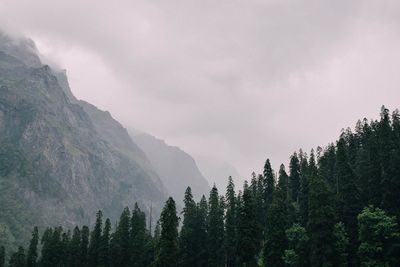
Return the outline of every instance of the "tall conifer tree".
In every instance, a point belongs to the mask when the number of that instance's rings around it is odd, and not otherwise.
[[[162,211],[160,220],[161,226],[161,234],[159,242],[159,249],[158,254],[156,260],[156,266],[161,267],[173,267],[178,266],[178,218],[176,212],[176,205],[174,200],[170,197],[167,201]]]
[[[32,238],[30,242],[29,248],[27,256],[27,267],[35,267],[37,266],[38,250],[39,237],[38,228],[36,227],[34,227],[34,229],[32,233]]]

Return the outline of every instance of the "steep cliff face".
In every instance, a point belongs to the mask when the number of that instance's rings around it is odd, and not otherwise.
[[[56,72],[46,65],[42,65],[36,55],[34,46],[30,41],[24,40],[15,41],[0,33],[0,204],[0,242],[8,242],[12,245],[15,240],[24,240],[33,225],[57,225],[72,226],[76,224],[89,224],[96,211],[100,209],[113,220],[117,219],[124,206],[132,206],[136,200],[145,209],[152,205],[157,215],[167,196],[164,186],[143,152],[131,141],[126,131],[108,113],[100,111],[90,104],[77,101],[70,92],[65,74]]]
[[[134,142],[144,151],[164,183],[171,196],[179,202],[183,200],[185,190],[189,185],[191,188],[194,196],[198,199],[204,194],[207,198],[211,187],[201,173],[194,159],[180,148],[166,144],[163,140],[158,139],[148,134],[132,130],[131,129],[130,133]]]

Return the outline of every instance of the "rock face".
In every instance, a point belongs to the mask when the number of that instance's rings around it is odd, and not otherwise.
[[[190,186],[195,198],[199,199],[204,194],[207,198],[211,187],[201,173],[194,159],[188,154],[177,147],[170,146],[163,141],[148,134],[131,130],[130,133],[133,140],[145,153],[161,178],[171,196],[179,202],[183,201],[184,193],[187,187]]]
[[[102,209],[105,215],[116,221],[124,206],[131,206],[137,201],[145,211],[151,204],[155,215],[159,213],[167,194],[162,182],[143,152],[133,143],[125,129],[106,112],[101,111],[86,102],[76,100],[70,91],[65,73],[52,70],[49,66],[41,64],[32,41],[26,40],[14,40],[0,33],[0,243],[15,247],[17,241],[25,241],[34,225],[45,226],[63,225],[69,227],[79,224],[90,224],[96,211]]]

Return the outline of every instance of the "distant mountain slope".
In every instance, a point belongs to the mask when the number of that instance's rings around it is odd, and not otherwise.
[[[145,133],[141,133],[132,130],[130,133],[134,142],[144,151],[162,180],[171,196],[179,202],[183,200],[184,193],[187,187],[190,186],[195,197],[200,198],[203,194],[208,196],[210,189],[210,187],[206,179],[202,175],[193,158],[188,154],[179,148],[174,146],[170,146],[163,141]]]
[[[230,164],[217,159],[214,159],[207,157],[195,155],[195,159],[202,173],[206,178],[211,185],[216,184],[218,189],[224,192],[227,186],[229,176],[232,176],[237,186],[241,187],[244,180],[235,168]]]
[[[0,243],[15,246],[15,240],[25,241],[33,225],[62,225],[70,227],[76,224],[89,224],[96,211],[100,209],[114,221],[119,215],[124,206],[131,206],[137,200],[145,211],[152,203],[155,213],[159,213],[167,195],[165,188],[143,152],[130,139],[125,129],[106,112],[102,112],[90,104],[76,101],[70,92],[65,74],[56,72],[48,66],[41,64],[32,42],[26,39],[14,40],[0,33],[0,220]]]

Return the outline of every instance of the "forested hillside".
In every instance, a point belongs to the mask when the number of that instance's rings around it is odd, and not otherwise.
[[[278,266],[400,266],[400,234],[398,225],[400,212],[398,193],[400,189],[400,115],[397,110],[391,114],[383,106],[379,120],[369,122],[365,120],[358,122],[354,131],[348,130],[342,132],[338,141],[323,148],[318,148],[308,154],[300,150],[292,155],[288,167],[281,165],[277,176],[272,168],[270,161],[266,160],[262,174],[255,175],[238,191],[229,177],[225,194],[213,187],[208,198],[204,197],[196,204],[189,186],[185,193],[183,214],[177,214],[175,200],[168,198],[155,230],[146,227],[145,215],[136,204],[132,211],[125,207],[116,226],[112,226],[110,220],[103,221],[101,210],[97,214],[96,223],[90,233],[87,226],[73,229],[49,228],[39,233],[37,227],[33,231],[31,244],[13,253],[9,262],[10,266],[89,266]],[[4,266],[4,248],[0,254],[0,266]]]

